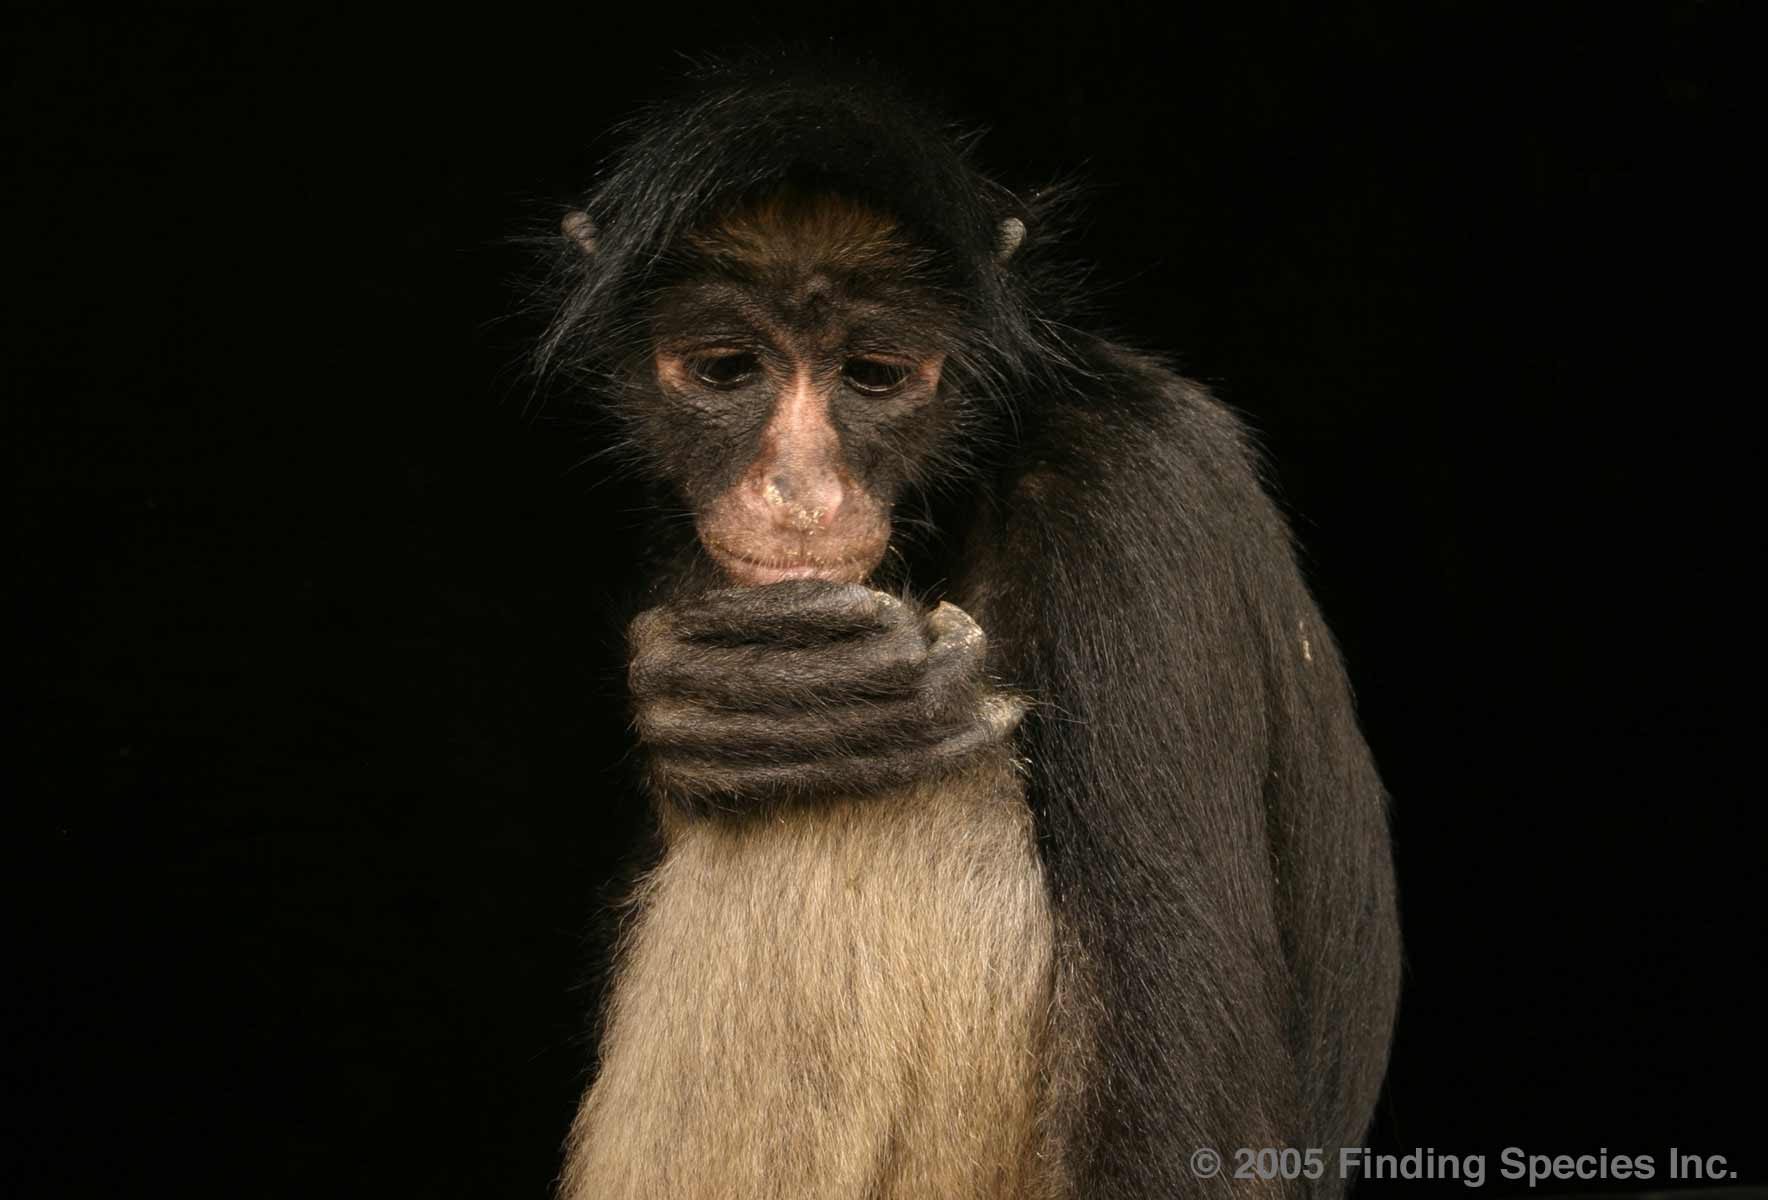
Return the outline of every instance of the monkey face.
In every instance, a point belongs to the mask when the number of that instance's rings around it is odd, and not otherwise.
[[[772,198],[737,210],[692,239],[692,270],[662,293],[652,312],[652,357],[635,369],[634,391],[645,397],[643,441],[669,447],[658,459],[692,508],[701,547],[731,581],[748,586],[803,578],[862,583],[876,570],[890,548],[892,507],[919,467],[936,459],[952,420],[941,380],[953,315],[933,290],[913,282],[914,253],[886,219],[831,198]]]
[[[880,423],[880,413],[850,413],[852,407],[892,408],[901,416],[928,403],[938,392],[940,358],[791,354],[724,345],[686,352],[661,347],[654,361],[659,389],[686,408],[727,402],[750,405],[750,419],[765,413],[765,420],[744,470],[695,513],[701,545],[735,583],[758,584],[801,578],[857,583],[867,578],[883,559],[890,539],[890,495],[880,479],[861,475],[843,439]]]

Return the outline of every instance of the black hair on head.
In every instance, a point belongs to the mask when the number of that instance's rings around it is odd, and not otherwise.
[[[540,374],[598,377],[638,349],[635,316],[664,277],[672,246],[734,201],[781,185],[840,193],[891,215],[918,244],[928,249],[937,278],[966,307],[969,382],[1005,401],[1066,361],[1061,319],[1064,289],[1037,252],[1055,238],[1056,190],[1028,203],[980,172],[969,160],[970,138],[906,97],[873,70],[804,55],[770,51],[712,64],[688,76],[681,93],[644,111],[625,125],[627,144],[606,166],[582,206],[594,239],[556,236],[548,298],[554,315],[535,355]]]

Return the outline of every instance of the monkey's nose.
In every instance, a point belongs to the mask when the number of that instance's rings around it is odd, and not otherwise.
[[[826,528],[833,523],[843,497],[843,490],[838,478],[825,474],[805,475],[777,471],[766,478],[762,494],[776,524],[804,534],[814,533]]]

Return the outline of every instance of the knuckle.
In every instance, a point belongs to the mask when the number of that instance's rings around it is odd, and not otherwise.
[[[648,765],[647,772],[652,787],[662,794],[683,799],[696,798],[703,789],[703,782],[688,765],[666,757],[653,755]]]
[[[634,727],[644,740],[662,743],[671,743],[681,740],[681,735],[699,726],[685,705],[662,701],[643,701],[636,706],[634,717]]]
[[[665,688],[669,670],[669,659],[655,649],[637,651],[628,665],[627,678],[629,691],[636,700],[657,694]]]
[[[932,647],[918,626],[912,623],[899,623],[892,626],[879,634],[887,658],[892,661],[900,660],[918,665],[924,661]]]
[[[629,623],[627,629],[628,644],[642,655],[647,647],[651,646],[661,638],[668,624],[668,618],[663,608],[655,608],[642,612]]]
[[[656,693],[658,689],[657,673],[653,666],[645,662],[636,660],[629,665],[627,675],[628,691],[634,700],[641,703],[648,697]]]
[[[915,614],[909,605],[896,596],[860,585],[852,585],[867,593],[867,601],[878,618],[892,624],[903,624],[912,622]]]

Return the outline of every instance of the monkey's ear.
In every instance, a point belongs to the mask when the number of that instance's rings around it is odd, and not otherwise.
[[[1005,265],[1021,245],[1026,234],[1026,227],[1023,221],[1016,217],[1008,217],[1001,221],[997,233],[995,256],[998,262]]]
[[[561,231],[576,244],[584,254],[593,257],[596,252],[595,238],[596,230],[593,222],[584,211],[571,211],[561,221]]]

